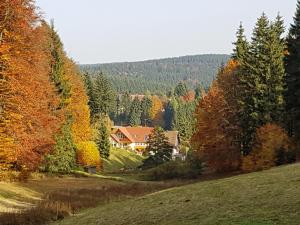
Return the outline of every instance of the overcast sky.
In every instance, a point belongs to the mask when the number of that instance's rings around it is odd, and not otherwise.
[[[287,28],[291,22],[296,8],[296,0],[37,0],[37,4],[41,9],[48,21],[53,18],[57,29],[63,41],[68,55],[79,63],[97,63],[131,61],[187,55],[214,53],[231,53],[232,45],[238,25],[242,21],[249,36],[257,19],[263,11],[272,19],[280,12],[284,19]]]

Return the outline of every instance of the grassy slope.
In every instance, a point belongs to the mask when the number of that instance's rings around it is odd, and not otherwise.
[[[102,225],[136,225],[157,225],[161,224],[168,225],[173,225],[182,224],[189,225],[193,224],[198,225],[228,224],[235,225],[263,225],[280,224],[293,225],[299,224],[300,218],[300,164],[295,164],[265,171],[216,180],[200,182],[195,184],[170,189],[158,192],[135,199],[132,199],[121,202],[114,202],[101,207],[96,208],[83,211],[80,215],[75,216],[62,221],[56,224],[65,225]]]
[[[144,158],[141,156],[129,151],[122,149],[112,149],[110,153],[110,155],[109,160],[103,160],[104,162],[104,172],[108,173],[115,172],[120,172],[121,169],[134,169],[140,165],[141,165],[142,161]]]

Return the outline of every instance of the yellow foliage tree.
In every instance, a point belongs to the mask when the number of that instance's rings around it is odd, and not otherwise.
[[[77,67],[70,59],[66,59],[65,66],[66,66],[65,75],[69,82],[71,86],[71,97],[67,108],[72,114],[72,133],[75,144],[82,142],[88,141],[92,139],[92,131],[90,123],[90,110],[88,106],[88,97],[86,94],[83,82]]]
[[[160,124],[162,120],[162,116],[163,104],[159,97],[155,95],[155,96],[151,96],[152,106],[150,110],[150,117],[152,121],[153,125],[158,125]]]
[[[81,142],[76,145],[77,149],[77,157],[78,163],[82,166],[95,166],[99,169],[101,166],[100,155],[95,142],[89,141],[85,141],[87,142]]]

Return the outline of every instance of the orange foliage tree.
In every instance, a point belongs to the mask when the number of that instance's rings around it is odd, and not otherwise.
[[[198,154],[207,164],[213,170],[220,172],[235,170],[239,168],[241,161],[241,156],[239,138],[240,128],[237,115],[238,111],[237,104],[234,97],[238,94],[238,90],[234,86],[237,81],[236,72],[238,65],[235,61],[230,60],[226,66],[219,71],[217,79],[213,84],[208,93],[203,95],[197,107],[195,115],[196,115],[196,131],[191,140],[193,146],[198,153]]]
[[[152,121],[153,125],[160,125],[162,122],[162,116],[163,116],[162,112],[163,108],[163,104],[159,97],[155,95],[151,97],[152,105],[150,109],[150,118]]]
[[[196,111],[196,130],[191,140],[193,148],[197,151],[199,157],[206,162],[207,166],[214,171],[221,172],[236,170],[240,165],[240,158],[241,156],[239,147],[235,140],[236,128],[235,124],[231,124],[227,119],[231,113],[230,108],[224,97],[223,91],[214,83],[208,93],[201,99]]]
[[[50,151],[54,143],[53,135],[56,131],[58,127],[57,119],[52,110],[52,105],[56,103],[56,97],[54,86],[50,83],[49,74],[50,70],[48,56],[44,50],[45,44],[45,40],[43,32],[39,27],[40,20],[35,11],[33,1],[27,0],[13,0],[9,1],[1,1],[0,5],[1,11],[0,25],[1,33],[1,80],[9,90],[9,100],[0,102],[5,112],[1,114],[8,116],[13,117],[13,121],[5,119],[2,123],[7,136],[15,146],[11,150],[15,156],[17,166],[25,166],[29,169],[34,169],[41,161],[44,155]]]
[[[269,123],[257,129],[256,137],[253,148],[250,154],[244,157],[243,160],[242,169],[247,172],[261,170],[270,168],[278,164],[282,164],[288,162],[290,157],[295,157],[295,153],[293,150],[295,147],[290,139],[284,129],[279,126],[275,124],[271,124]],[[294,162],[294,159],[290,160]]]

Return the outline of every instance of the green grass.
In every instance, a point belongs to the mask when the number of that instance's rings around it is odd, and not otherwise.
[[[103,159],[103,165],[105,174],[106,173],[116,173],[120,172],[124,170],[133,170],[135,169],[142,164],[142,159],[143,161],[144,157],[136,154],[133,152],[127,150],[114,148],[110,150],[110,156],[108,160]]]
[[[267,171],[241,175],[215,180],[199,182],[198,183],[175,188],[168,189],[140,197],[112,203],[92,209],[88,209],[77,215],[54,224],[59,225],[126,225],[203,225],[227,224],[232,225],[298,225],[300,220],[300,164],[295,164],[272,169]]]

